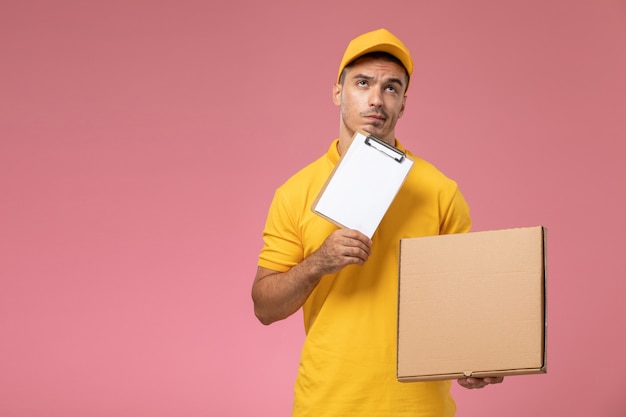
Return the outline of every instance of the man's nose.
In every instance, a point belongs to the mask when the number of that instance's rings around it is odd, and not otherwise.
[[[370,90],[370,95],[369,99],[370,103],[369,103],[371,107],[381,107],[382,105],[382,92],[375,88],[374,88]]]

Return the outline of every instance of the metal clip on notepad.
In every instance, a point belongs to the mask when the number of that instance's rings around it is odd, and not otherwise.
[[[381,140],[373,136],[369,136],[365,139],[364,143],[394,159],[398,162],[402,162],[405,157],[405,153]]]

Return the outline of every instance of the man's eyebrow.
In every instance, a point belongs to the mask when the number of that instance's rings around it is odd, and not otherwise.
[[[400,85],[400,86],[404,86],[404,83],[402,79],[394,77],[393,77],[383,80],[384,83],[396,83]],[[360,73],[358,73],[353,76],[354,79],[364,79],[369,81],[374,79],[374,77],[372,76]]]
[[[396,83],[400,85],[400,86],[404,86],[403,80],[402,80],[399,78],[392,77],[392,78],[387,79],[387,82],[390,83]]]
[[[367,74],[358,73],[354,75],[353,78],[357,79],[361,79],[372,80],[375,78],[373,76],[365,75]]]

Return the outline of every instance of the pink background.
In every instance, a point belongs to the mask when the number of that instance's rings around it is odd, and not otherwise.
[[[288,1],[78,1],[3,1],[0,17],[0,416],[288,416],[302,335],[300,315],[265,328],[254,319],[249,292],[256,265],[266,211],[275,188],[292,173],[324,152],[338,131],[338,112],[331,101],[331,86],[347,40],[364,31],[386,26],[405,41],[417,61],[406,110],[397,132],[404,144],[458,181],[473,210],[474,230],[543,225],[549,229],[549,374],[511,377],[500,386],[471,392],[454,386],[460,416],[626,416],[626,337],[624,237],[626,230],[624,141],[626,137],[626,2],[617,0],[439,1],[320,1],[304,4]],[[468,300],[467,314],[482,307]]]

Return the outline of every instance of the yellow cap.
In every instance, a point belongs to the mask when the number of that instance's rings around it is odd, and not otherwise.
[[[413,62],[409,51],[402,41],[386,29],[383,28],[365,33],[352,40],[347,47],[340,65],[337,80],[338,83],[342,72],[346,66],[356,59],[370,52],[385,52],[390,54],[400,60],[410,77],[413,70]]]

